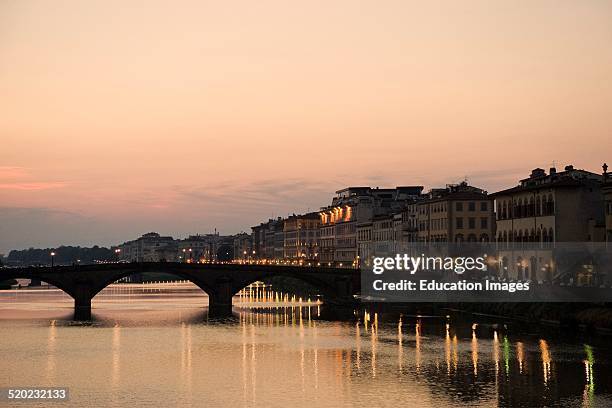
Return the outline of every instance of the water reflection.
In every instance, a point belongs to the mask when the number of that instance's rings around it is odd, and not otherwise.
[[[356,340],[355,341],[356,353],[357,359],[356,357],[356,362],[357,370],[361,370],[361,340],[360,323],[361,322],[357,321],[355,333]]]
[[[402,373],[403,375],[403,342],[402,317],[401,314],[398,323],[398,370],[401,376]]]
[[[517,358],[519,365],[519,370],[520,374],[523,374],[523,365],[525,356],[524,351],[524,347],[523,343],[519,341],[519,342],[516,343],[516,352]]]
[[[121,339],[121,329],[119,323],[116,323],[112,331],[112,363],[111,378],[111,382],[113,389],[117,388],[120,381],[120,361]]]
[[[499,343],[498,334],[496,330],[494,331],[493,346],[493,359],[495,366],[495,375],[496,381],[497,381],[499,374]]]
[[[451,371],[451,343],[450,330],[450,326],[447,322],[446,327],[445,348],[445,352],[447,368],[447,375],[449,375],[450,377]]]
[[[548,344],[545,340],[541,339],[539,342],[539,345],[541,353],[541,357],[543,373],[543,377],[544,385],[547,386],[550,380],[551,374],[551,358],[549,349]]]
[[[458,340],[457,335],[454,335],[453,338],[452,342],[453,356],[453,365],[455,373],[457,372],[458,364]]]
[[[503,341],[503,352],[505,371],[506,375],[509,375],[510,367],[510,343],[507,337],[508,336],[504,336]]]
[[[377,345],[378,335],[377,331],[378,327],[377,314],[375,314],[375,324],[372,325],[371,330],[371,367],[372,377],[375,378],[376,376],[376,367]]]
[[[57,331],[56,320],[51,320],[49,324],[47,340],[46,355],[47,359],[46,370],[46,384],[53,384],[55,379],[56,361],[56,353]]]
[[[460,406],[604,406],[612,403],[612,374],[609,350],[589,344],[567,344],[549,336],[533,337],[481,321],[466,321],[456,316],[387,315],[367,310],[356,311],[354,322],[332,322],[317,319],[323,305],[319,302],[292,296],[262,287],[254,287],[240,294],[235,320],[223,322],[207,321],[202,295],[178,286],[176,291],[166,288],[157,292],[114,289],[98,298],[95,321],[91,326],[75,327],[67,320],[46,318],[48,310],[37,320],[0,320],[0,348],[9,355],[0,378],[0,387],[19,383],[70,384],[79,406],[93,406],[85,396],[97,396],[109,406],[126,405],[121,395],[130,395],[130,405],[145,406],[155,398],[169,406],[246,406],[363,406],[398,405],[440,407]],[[18,302],[0,303],[0,310],[14,310]],[[40,304],[50,304],[43,297]]]
[[[585,385],[583,395],[583,406],[590,407],[594,405],[595,387],[595,382],[593,366],[595,361],[592,347],[588,345],[584,345],[585,355],[586,353],[586,359],[584,360],[585,372]]]
[[[472,357],[473,371],[475,378],[478,374],[478,340],[476,334],[476,332],[477,324],[473,324],[472,327],[472,339],[471,343]]]
[[[420,321],[418,321],[415,326],[415,359],[416,373],[418,374],[420,369],[421,363],[421,338],[420,325],[421,325]]]
[[[191,395],[193,387],[192,356],[192,326],[182,322],[180,331],[181,331],[181,382],[185,390],[187,396]]]

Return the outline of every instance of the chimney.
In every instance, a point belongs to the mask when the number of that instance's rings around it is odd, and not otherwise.
[[[549,170],[549,173],[551,176],[556,174],[556,169],[555,167],[551,167]]]
[[[568,165],[566,166],[565,167],[565,171],[570,171],[574,170],[574,169],[573,165]]]

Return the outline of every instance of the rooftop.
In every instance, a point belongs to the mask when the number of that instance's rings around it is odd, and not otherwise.
[[[604,177],[601,175],[581,169],[576,169],[571,165],[567,165],[563,171],[557,172],[556,168],[551,167],[548,174],[542,168],[537,168],[532,171],[529,177],[521,180],[519,185],[514,187],[496,192],[490,195],[493,197],[527,191],[537,190],[543,188],[578,188],[584,186],[590,186],[602,184]]]

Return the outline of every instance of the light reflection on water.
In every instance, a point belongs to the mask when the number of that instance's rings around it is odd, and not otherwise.
[[[113,285],[96,297],[93,304],[95,321],[89,325],[77,325],[70,321],[73,300],[56,290],[0,291],[0,349],[4,358],[0,379],[0,386],[68,386],[71,390],[70,406],[272,406],[407,406],[446,407],[462,405],[479,406],[611,406],[612,380],[609,350],[588,345],[564,343],[555,338],[515,333],[488,322],[469,322],[453,317],[382,316],[374,312],[360,311],[352,322],[334,322],[318,320],[323,306],[312,301],[256,291],[236,298],[235,318],[223,321],[206,320],[207,297],[191,285]]]

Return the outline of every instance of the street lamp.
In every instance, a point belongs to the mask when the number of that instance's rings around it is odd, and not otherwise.
[[[120,248],[116,248],[118,249],[114,249],[116,250],[114,251],[116,256],[117,261],[119,261],[120,253],[121,253],[121,249]]]
[[[51,267],[54,267],[54,258],[56,254],[56,253],[52,251],[50,254],[51,258]]]

